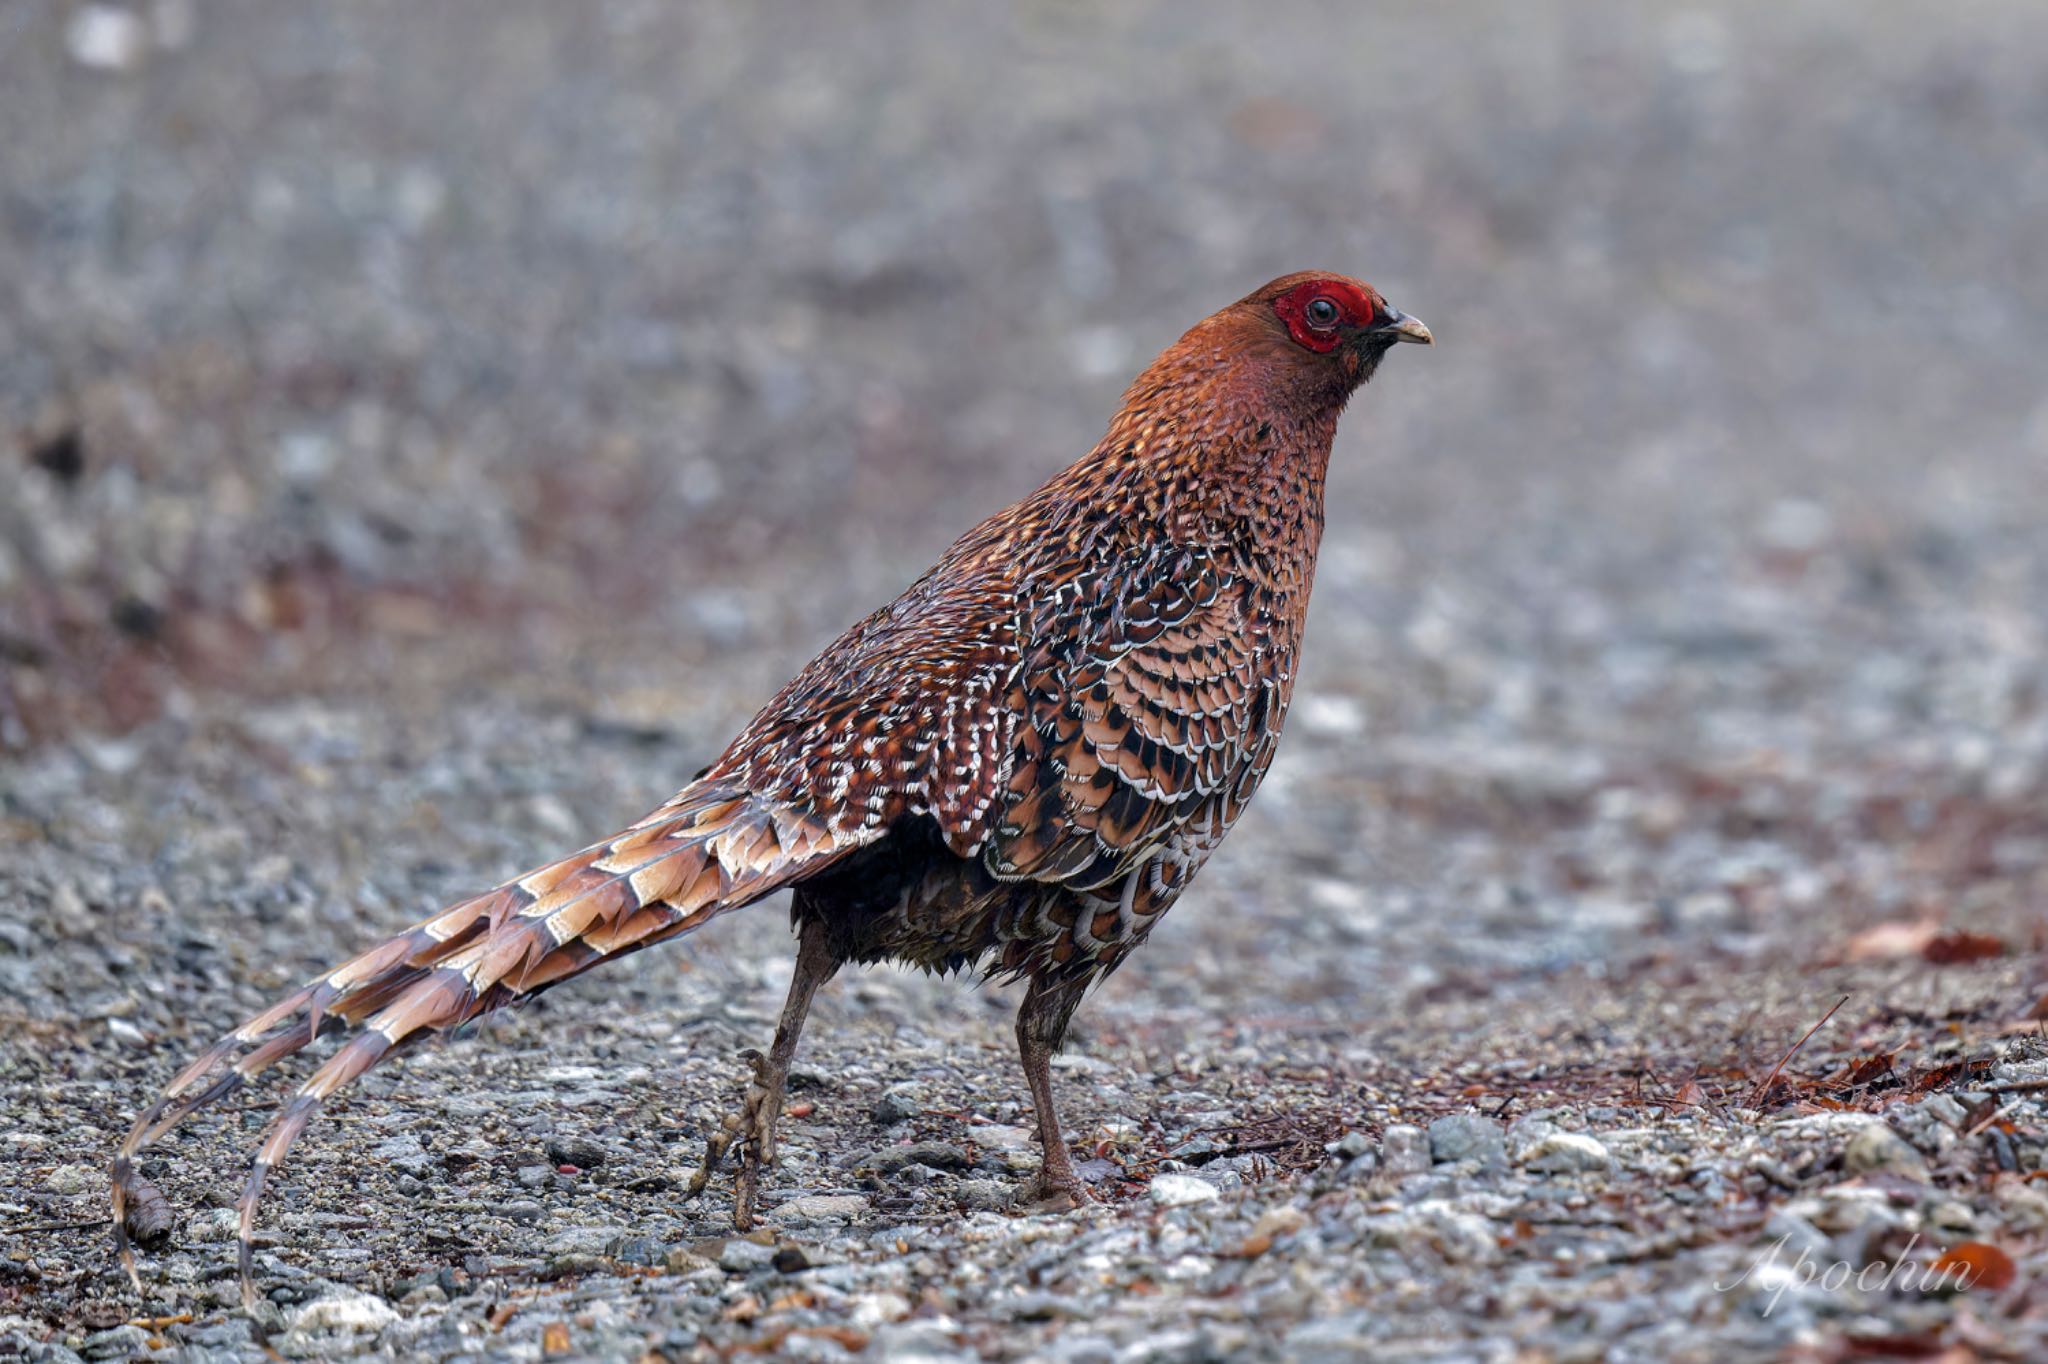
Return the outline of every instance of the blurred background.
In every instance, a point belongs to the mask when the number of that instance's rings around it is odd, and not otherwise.
[[[0,13],[0,406],[13,454],[0,462],[0,744],[121,730],[215,696],[357,687],[535,687],[632,724],[671,726],[704,711],[707,740],[854,614],[890,596],[962,530],[1092,444],[1129,376],[1189,323],[1281,271],[1310,266],[1362,274],[1440,333],[1435,353],[1401,355],[1343,429],[1308,682],[1404,729],[1409,707],[1510,706],[1525,737],[1601,689],[1606,723],[1706,724],[1689,694],[1764,664],[1782,612],[1835,608],[1881,639],[1927,609],[1942,637],[2038,626],[2048,312],[2048,91],[2037,77],[2048,17],[2031,3],[1983,4],[1948,26],[1909,5],[1659,7],[1533,3],[1446,7],[892,6],[884,16],[776,6],[22,1]],[[1632,668],[1561,671],[1621,627],[1647,635]]]
[[[1342,427],[1296,727],[1247,855],[1221,864],[1265,912],[1314,935],[1475,912],[1444,950],[1555,964],[1656,924],[1744,934],[1913,912],[1988,870],[2036,884],[2043,836],[2048,350],[2048,10],[1987,3],[1944,25],[1916,6],[1499,4],[1450,7],[892,6],[885,12],[651,4],[13,3],[0,16],[0,411],[0,743],[70,792],[78,754],[131,805],[235,803],[236,739],[207,729],[222,717],[317,714],[346,740],[284,742],[288,769],[431,774],[442,750],[490,764],[472,811],[432,809],[459,829],[503,825],[492,783],[557,801],[539,828],[503,827],[506,858],[634,814],[715,753],[776,684],[851,619],[891,596],[963,530],[1091,445],[1131,375],[1193,320],[1290,268],[1357,272],[1437,330],[1436,349],[1397,355]],[[318,847],[367,818],[417,823],[417,809],[342,787]],[[310,893],[348,925],[377,894],[313,870]],[[179,785],[152,802],[132,786],[138,764]]]
[[[305,893],[344,927],[385,898],[402,906],[639,810],[716,752],[772,688],[851,618],[891,596],[963,530],[1091,445],[1131,374],[1192,321],[1282,271],[1309,266],[1362,274],[1437,331],[1435,350],[1397,355],[1343,425],[1296,729],[1247,852],[1220,865],[1261,914],[1314,938],[1351,932],[1379,970],[1385,926],[1452,924],[1443,951],[1547,969],[1645,930],[1751,936],[1942,911],[1957,890],[2017,914],[2043,863],[2048,461],[2047,10],[1990,2],[1939,25],[1920,6],[1499,4],[1450,7],[892,6],[885,12],[646,4],[134,3],[12,3],[0,15],[0,399],[11,449],[0,470],[0,742],[56,790],[116,789],[113,829],[141,808],[232,808],[249,763],[214,721],[284,715],[283,770],[342,782],[320,828],[248,833],[248,853],[303,834],[320,852]],[[377,796],[373,773],[433,784],[437,760],[483,762],[476,790],[432,819],[506,841],[398,890],[337,874],[357,822],[418,826],[419,806]],[[496,795],[530,787],[546,818],[522,827]],[[180,829],[145,825],[124,838],[177,847]]]
[[[198,1039],[373,935],[642,813],[716,753],[769,693],[851,619],[890,598],[962,532],[1091,446],[1135,371],[1197,319],[1289,269],[1354,272],[1433,327],[1438,345],[1394,354],[1341,427],[1322,560],[1290,737],[1258,802],[1165,930],[1083,1011],[1073,1126],[1161,1110],[1143,1076],[1198,1073],[1245,1116],[1284,1109],[1312,1166],[1337,1132],[1540,1093],[1741,1096],[1839,994],[1856,998],[1802,1059],[1942,1045],[2035,1012],[2048,858],[2048,7],[2034,1],[1679,5],[1511,0],[1445,5],[1020,4],[1015,6],[196,0],[6,0],[0,24],[0,961],[11,1140],[105,1141]],[[574,1062],[699,1076],[763,1032],[787,975],[787,926],[773,910],[625,964],[498,1026],[498,1044],[422,1055],[409,1110]],[[837,992],[805,1055],[825,1074],[916,1075],[934,1109],[1016,1100],[1004,996],[876,972]],[[676,1140],[667,1094],[635,1087],[646,1129]],[[105,1270],[97,1231],[65,1249],[79,1285]],[[291,1243],[333,1257],[359,1233],[298,1227]],[[819,1116],[867,1142],[865,1108],[824,1102]],[[97,1216],[81,1175],[75,1199],[45,1217]]]

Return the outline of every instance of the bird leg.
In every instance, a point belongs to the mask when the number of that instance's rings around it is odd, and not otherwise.
[[[1069,1021],[1086,988],[1086,977],[1060,981],[1034,976],[1019,1011],[1016,1027],[1021,1059],[1034,1104],[1042,1153],[1041,1169],[1019,1195],[1024,1203],[1050,1204],[1062,1200],[1074,1207],[1091,1200],[1075,1170],[1063,1137],[1054,1104],[1050,1066],[1053,1055],[1060,1049]]]
[[[738,1110],[724,1117],[718,1130],[708,1135],[703,1163],[685,1188],[685,1200],[700,1194],[726,1154],[736,1144],[740,1145],[740,1164],[735,1180],[733,1218],[734,1229],[744,1232],[752,1227],[761,1172],[774,1165],[776,1128],[782,1111],[787,1075],[810,1005],[817,989],[834,975],[841,964],[828,947],[822,925],[807,919],[800,930],[800,945],[792,981],[770,1052],[766,1056],[751,1047],[741,1054],[753,1066],[753,1075]]]

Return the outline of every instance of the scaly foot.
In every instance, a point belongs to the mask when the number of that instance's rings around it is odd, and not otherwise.
[[[1018,1207],[1033,1213],[1055,1213],[1068,1211],[1094,1201],[1076,1172],[1064,1150],[1060,1150],[1056,1159],[1049,1153],[1040,1170],[1026,1181],[1018,1192]]]
[[[744,1233],[753,1227],[760,1173],[775,1161],[775,1130],[781,1099],[780,1088],[772,1083],[766,1056],[751,1047],[739,1055],[752,1066],[753,1074],[739,1109],[723,1118],[718,1130],[708,1135],[703,1163],[686,1186],[683,1196],[686,1201],[701,1193],[730,1149],[738,1144],[740,1166],[735,1178],[733,1220],[735,1229]]]

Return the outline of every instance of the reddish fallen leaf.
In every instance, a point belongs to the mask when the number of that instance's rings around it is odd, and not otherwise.
[[[1949,1275],[1958,1286],[1966,1290],[1982,1289],[1993,1293],[2011,1285],[2018,1270],[2010,1256],[1994,1245],[1979,1241],[1961,1242],[1945,1252],[1932,1263],[1933,1273]]]
[[[815,1111],[815,1104],[809,1101],[802,1101],[791,1105],[787,1110],[787,1116],[796,1119],[802,1119],[810,1117]]]
[[[1823,1095],[1813,1095],[1802,1099],[1798,1105],[1799,1110],[1806,1112],[1836,1112],[1849,1111],[1851,1106],[1845,1102]]]
[[[1688,1080],[1676,1093],[1675,1101],[1678,1105],[1687,1107],[1704,1106],[1707,1101],[1706,1093],[1696,1080]]]
[[[1931,939],[1921,950],[1921,954],[1928,962],[1939,965],[1967,964],[1995,959],[2005,955],[2006,947],[2001,939],[1960,929]]]
[[[1853,1062],[1841,1076],[1834,1082],[1843,1088],[1856,1088],[1869,1085],[1893,1072],[1895,1057],[1893,1053],[1886,1052],[1867,1055]]]
[[[1947,1063],[1917,1074],[1912,1079],[1909,1087],[1915,1094],[1921,1094],[1942,1091],[1969,1077],[1974,1065],[1969,1060]]]
[[[1268,1234],[1258,1233],[1247,1237],[1231,1254],[1232,1258],[1253,1259],[1263,1255],[1271,1248],[1274,1239]]]

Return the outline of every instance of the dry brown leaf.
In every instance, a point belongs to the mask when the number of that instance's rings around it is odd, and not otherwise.
[[[1969,964],[1999,958],[2006,954],[2006,946],[1999,938],[1960,929],[1933,938],[1922,947],[1921,954],[1928,962],[1939,965]]]
[[[1953,1274],[1959,1287],[1968,1290],[1982,1289],[1993,1293],[2011,1285],[2017,1274],[2017,1267],[2011,1257],[1998,1247],[1987,1242],[1970,1241],[1960,1243],[1945,1252],[1933,1262],[1932,1268],[1936,1274]]]

